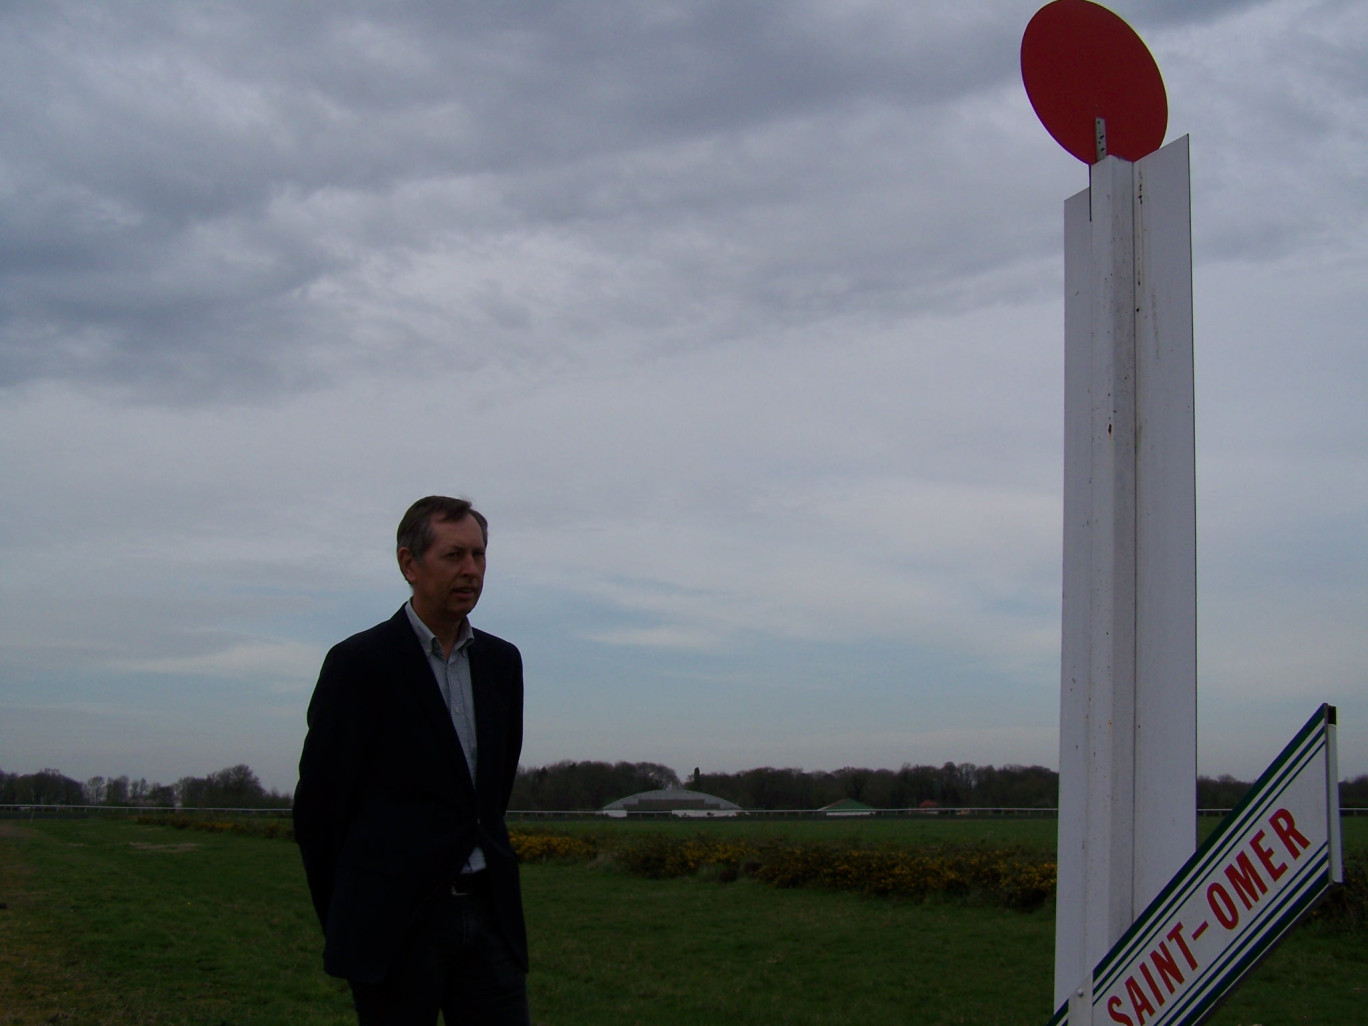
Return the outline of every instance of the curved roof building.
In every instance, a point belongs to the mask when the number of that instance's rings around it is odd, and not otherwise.
[[[658,815],[669,814],[679,816],[732,816],[742,811],[739,805],[718,797],[676,786],[637,793],[608,804],[602,811],[610,816],[618,816],[651,814]]]

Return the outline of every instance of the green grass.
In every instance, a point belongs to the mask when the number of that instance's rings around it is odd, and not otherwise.
[[[573,817],[567,818],[529,817],[511,822],[512,829],[544,830],[608,838],[647,834],[687,837],[698,835],[721,839],[810,841],[814,840],[876,842],[913,845],[928,844],[980,844],[1021,845],[1052,850],[1056,847],[1058,824],[1054,817],[954,816],[931,815],[910,817],[849,817],[828,819],[749,817],[703,818],[631,818]],[[1342,819],[1343,842],[1346,851],[1368,849],[1368,815]],[[1204,839],[1221,821],[1219,817],[1198,817],[1198,839]]]
[[[913,818],[847,817],[828,820],[736,817],[719,818],[523,819],[510,824],[512,829],[543,830],[610,838],[660,834],[677,837],[705,836],[715,840],[744,839],[756,842],[773,841],[846,841],[916,845],[951,843],[1017,845],[1053,849],[1056,843],[1057,823],[1054,818],[1030,818],[929,816]]]
[[[141,826],[124,821],[92,820],[0,824],[0,894],[9,907],[0,913],[0,1023],[239,1024],[336,1024],[354,1022],[345,984],[321,973],[320,938],[293,843]]]
[[[805,889],[783,890],[745,878],[726,884],[699,877],[661,881],[636,878],[596,864],[524,866],[524,886],[532,950],[531,1001],[536,1026],[611,1026],[636,1023],[675,1026],[824,1026],[828,1024],[1043,1024],[1050,1015],[1053,908],[1028,913],[948,902],[916,903]],[[0,825],[0,1020],[0,1024],[137,1024],[217,1026],[353,1023],[346,985],[321,972],[321,941],[293,843],[277,840],[92,819]],[[1299,928],[1212,1021],[1222,1026],[1307,1022],[1350,1023],[1367,1021],[1368,936],[1312,925]],[[960,819],[832,821],[595,822],[565,829],[604,831],[618,828],[768,839],[854,839],[911,843],[1051,844],[1054,823]],[[1368,847],[1368,821],[1346,821],[1346,849]]]
[[[1053,923],[1050,909],[1027,915],[1002,910],[935,903],[910,904],[828,892],[774,889],[747,879],[724,885],[694,878],[657,881],[614,875],[583,866],[530,866],[523,875],[536,970],[530,980],[534,1018],[540,1026],[583,1026],[590,1023],[689,1026],[842,1026],[849,1024],[1042,1024],[1049,1016]]]

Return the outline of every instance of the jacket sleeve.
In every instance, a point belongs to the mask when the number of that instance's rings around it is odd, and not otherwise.
[[[366,685],[372,675],[366,671],[366,657],[344,642],[328,652],[307,712],[308,730],[299,765],[299,780],[292,809],[295,837],[300,849],[312,901],[321,924],[326,928],[338,860],[355,804],[359,778],[378,723],[379,708],[374,699],[375,687]]]
[[[507,735],[502,783],[501,810],[506,814],[516,780],[523,738],[523,715],[524,693],[523,666],[520,652],[515,647],[512,652],[512,664],[511,675],[513,685],[507,727]]]

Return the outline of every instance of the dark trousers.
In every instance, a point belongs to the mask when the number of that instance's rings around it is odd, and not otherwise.
[[[488,898],[478,886],[473,893],[444,895],[433,904],[417,925],[408,946],[383,982],[370,984],[350,981],[359,1026],[435,1026],[439,1010],[447,1026],[530,1026],[524,972],[510,954],[491,917]]]

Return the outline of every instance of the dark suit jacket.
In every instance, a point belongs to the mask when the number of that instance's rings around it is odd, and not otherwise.
[[[468,650],[476,722],[478,763],[473,784],[454,726],[419,641],[402,607],[393,618],[338,644],[327,654],[308,712],[309,729],[301,757],[293,812],[294,826],[314,905],[325,932],[324,965],[329,974],[368,983],[382,980],[421,909],[444,893],[478,843],[485,855],[494,911],[500,933],[525,970],[527,955],[517,864],[504,821],[521,750],[523,690],[521,655],[512,644],[477,630]]]

